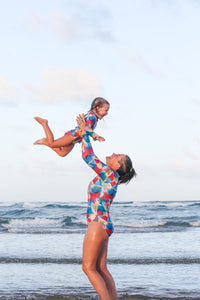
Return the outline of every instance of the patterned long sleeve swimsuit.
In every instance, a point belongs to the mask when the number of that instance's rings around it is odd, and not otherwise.
[[[110,218],[109,210],[117,191],[118,181],[119,177],[118,173],[114,171],[109,167],[98,159],[95,155],[92,148],[88,135],[84,134],[82,137],[82,156],[84,160],[98,175],[90,182],[88,189],[88,199],[87,218],[88,222],[94,221],[98,222],[103,225],[109,237],[113,233],[114,229],[113,225]]]
[[[85,131],[94,139],[92,140],[97,140],[98,136],[94,131],[94,130],[96,127],[98,120],[98,118],[96,114],[91,110],[85,116]],[[73,129],[65,133],[65,135],[71,135],[74,139],[74,143],[81,143],[82,139],[82,137],[80,133],[79,127],[78,126]]]

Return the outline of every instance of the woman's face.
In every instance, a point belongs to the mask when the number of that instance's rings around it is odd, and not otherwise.
[[[106,163],[111,169],[115,171],[119,169],[120,167],[120,161],[123,160],[121,161],[125,160],[126,156],[127,155],[121,154],[117,154],[113,153],[111,156],[107,156],[106,159]]]
[[[99,107],[96,108],[96,109],[99,119],[101,119],[108,114],[109,106],[109,105],[105,103],[103,106]]]

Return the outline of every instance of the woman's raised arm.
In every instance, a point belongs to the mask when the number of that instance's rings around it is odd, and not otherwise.
[[[99,175],[100,175],[101,179],[104,180],[106,179],[108,175],[107,174],[108,170],[110,173],[110,169],[108,166],[98,159],[98,157],[94,154],[92,146],[90,142],[89,135],[88,137],[87,133],[84,128],[85,128],[85,124],[84,115],[79,115],[76,120],[77,120],[77,123],[81,131],[82,135],[82,157],[85,162]]]

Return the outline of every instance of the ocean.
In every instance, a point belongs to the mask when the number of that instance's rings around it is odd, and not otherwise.
[[[108,267],[115,280],[119,299],[151,300],[186,299],[200,299],[200,201],[188,201],[166,202],[162,201],[140,202],[114,202],[111,207],[111,216],[115,230],[109,240],[108,261]],[[0,299],[53,299],[57,300],[68,299],[99,299],[82,270],[82,242],[87,228],[86,219],[87,203],[64,203],[28,202],[10,203],[0,202]]]

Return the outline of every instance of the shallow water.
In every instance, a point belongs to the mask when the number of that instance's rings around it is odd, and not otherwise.
[[[122,295],[126,293],[129,295],[139,295],[149,297],[149,299],[156,297],[163,298],[194,297],[198,297],[200,294],[199,280],[200,276],[200,268],[199,264],[188,265],[182,264],[177,265],[171,264],[150,264],[136,265],[110,264],[109,268],[114,277],[118,290],[118,294]],[[12,263],[10,264],[1,264],[1,271],[2,275],[0,285],[1,296],[9,296],[18,294],[19,296],[44,295],[42,296],[59,295],[75,295],[79,294],[86,295],[95,295],[86,277],[82,272],[80,264],[68,264],[32,263],[26,264]]]

